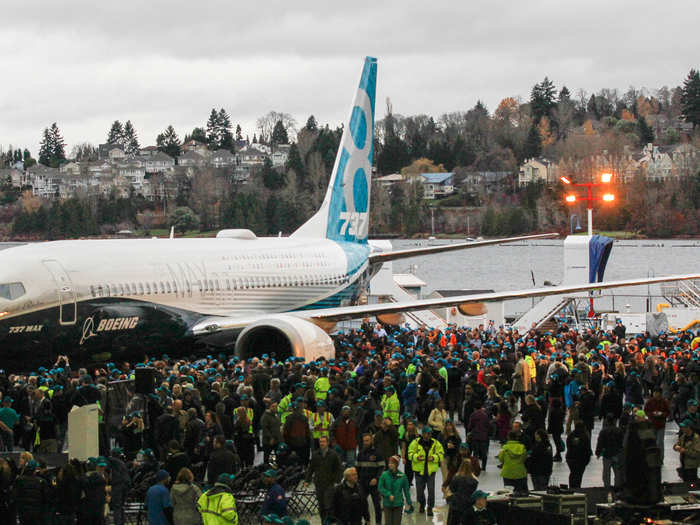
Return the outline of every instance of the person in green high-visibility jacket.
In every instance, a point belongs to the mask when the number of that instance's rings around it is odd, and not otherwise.
[[[317,400],[325,401],[328,391],[330,388],[330,382],[328,378],[328,372],[327,368],[321,368],[320,373],[320,377],[315,381],[314,388],[316,399]]]
[[[416,494],[421,513],[426,510],[425,489],[427,488],[428,492],[427,511],[427,516],[432,518],[435,499],[435,475],[444,457],[444,450],[440,442],[431,437],[432,432],[430,427],[427,425],[421,429],[421,437],[412,441],[408,448],[408,458],[415,473],[416,485]]]
[[[399,423],[400,403],[394,387],[391,385],[385,388],[385,393],[382,397],[381,401],[381,405],[383,413],[383,417],[391,419],[393,425],[398,427]]]
[[[238,525],[238,517],[235,500],[231,488],[231,482],[235,476],[224,473],[219,476],[213,488],[201,495],[197,502],[197,506],[202,516],[203,525]]]
[[[295,399],[303,396],[304,387],[304,383],[297,383],[294,387],[293,391],[288,394],[281,399],[278,405],[277,410],[280,417],[280,421],[283,426],[288,415],[291,414],[293,407],[292,405],[294,400]]]

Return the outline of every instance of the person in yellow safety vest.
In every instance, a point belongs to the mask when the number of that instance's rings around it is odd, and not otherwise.
[[[398,426],[399,424],[400,403],[394,386],[390,385],[385,388],[385,393],[381,399],[381,405],[383,412],[383,417],[391,419],[394,426]]]
[[[334,418],[330,412],[326,411],[325,402],[321,401],[317,401],[317,411],[312,414],[312,423],[313,437],[317,445],[319,437],[327,437],[330,441],[330,428],[334,422]]]
[[[316,398],[317,402],[319,400],[325,401],[328,391],[330,388],[330,382],[327,376],[328,372],[327,368],[321,368],[320,372],[321,376],[315,381],[314,388]]]
[[[531,389],[533,389],[536,382],[536,373],[537,373],[535,360],[530,353],[524,358],[529,368],[531,385]]]
[[[231,488],[231,483],[234,478],[233,474],[219,474],[219,476],[213,488],[201,495],[197,502],[197,507],[202,516],[203,525],[238,525],[238,517],[235,500]]]
[[[288,394],[281,399],[278,405],[277,411],[280,416],[280,420],[282,425],[283,425],[287,417],[292,411],[293,400],[299,397],[303,397],[303,394],[305,386],[303,383],[297,383],[294,387],[293,391]]]
[[[430,426],[426,425],[421,429],[421,437],[413,440],[408,448],[408,458],[415,474],[416,484],[416,493],[420,508],[421,513],[426,510],[425,490],[426,486],[428,490],[427,513],[428,518],[433,516],[432,510],[435,503],[435,475],[440,465],[444,458],[444,450],[440,442],[431,437],[432,432]]]

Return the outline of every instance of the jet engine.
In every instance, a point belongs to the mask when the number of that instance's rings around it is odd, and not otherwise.
[[[277,314],[260,319],[247,326],[237,337],[235,345],[235,353],[240,358],[258,357],[263,354],[276,355],[277,360],[282,360],[288,357],[303,357],[305,361],[311,361],[321,357],[330,358],[335,356],[335,350],[333,341],[323,329],[312,322],[291,315]]]

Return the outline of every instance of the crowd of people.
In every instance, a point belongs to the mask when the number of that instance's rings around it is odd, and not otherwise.
[[[674,448],[680,455],[679,476],[686,481],[696,481],[700,457],[699,373],[700,333],[628,334],[620,321],[613,330],[572,330],[563,322],[554,332],[519,332],[492,324],[472,329],[451,326],[444,330],[383,326],[366,320],[359,329],[335,333],[335,357],[308,362],[299,358],[264,354],[244,359],[226,354],[176,359],[165,355],[138,363],[108,363],[99,369],[73,369],[64,355],[51,367],[25,375],[0,373],[0,447],[6,451],[22,451],[18,460],[0,458],[0,523],[86,523],[101,524],[109,511],[115,524],[123,524],[127,500],[138,494],[153,524],[237,523],[236,478],[255,470],[264,481],[264,500],[258,516],[263,523],[289,523],[286,492],[278,481],[280,471],[296,468],[303,472],[302,486],[313,486],[322,523],[345,525],[375,524],[398,525],[404,513],[418,512],[432,517],[436,501],[436,478],[448,506],[447,525],[495,524],[478,476],[495,461],[505,484],[517,491],[548,488],[554,462],[567,462],[570,488],[579,488],[592,455],[603,458],[603,484],[611,489],[623,486],[626,428],[640,421],[652,427],[662,455],[666,424],[674,421],[681,429]],[[100,455],[85,462],[72,461],[54,470],[40,460],[43,454],[65,450],[68,414],[75,406],[98,404]],[[132,378],[141,367],[154,369],[156,381],[151,394],[134,394]],[[121,389],[127,392],[125,405],[116,409],[108,392]],[[591,437],[597,420],[603,424],[595,444]]]

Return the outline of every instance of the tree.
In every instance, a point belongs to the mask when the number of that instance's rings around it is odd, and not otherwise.
[[[535,85],[532,90],[530,101],[532,114],[535,121],[538,122],[544,116],[549,117],[553,108],[555,107],[555,93],[556,93],[554,85],[546,76],[543,81]]]
[[[306,185],[306,171],[303,163],[296,143],[293,143],[290,147],[285,167],[286,171],[293,171],[296,177],[297,185],[301,190],[307,190]]]
[[[71,157],[78,161],[94,161],[98,159],[98,150],[91,144],[87,142],[84,142],[75,146],[74,146],[71,152]]]
[[[207,144],[207,139],[206,132],[203,128],[199,127],[195,127],[189,135],[185,135],[184,142],[189,142],[190,140],[194,140],[203,143]]]
[[[237,142],[241,142],[243,140],[242,133],[242,129],[240,125],[241,124],[237,124],[235,132],[235,139]]]
[[[172,125],[169,125],[164,132],[158,135],[156,142],[158,150],[159,150],[167,154],[176,159],[179,157],[181,150],[181,143],[179,138]]]
[[[40,144],[39,155],[39,162],[47,167],[50,164],[53,152],[52,147],[53,149],[51,136],[49,128],[44,128],[42,140]]]
[[[540,133],[534,121],[529,130],[524,146],[524,159],[533,158],[539,156],[541,152],[542,146]]]
[[[427,158],[420,158],[415,160],[409,165],[401,169],[401,175],[419,175],[423,173],[441,173],[446,171],[444,166],[441,164],[436,164],[431,160]]]
[[[123,141],[124,131],[122,124],[119,120],[115,120],[112,125],[108,133],[107,144],[118,145],[123,145]]]
[[[281,188],[285,183],[285,176],[281,174],[276,170],[274,168],[270,159],[266,156],[262,168],[262,177],[264,186],[268,189],[273,190]]]
[[[271,143],[275,145],[282,144],[288,144],[289,141],[287,131],[284,126],[283,122],[280,119],[275,125],[273,130],[271,139]]]
[[[538,127],[540,138],[541,146],[544,147],[548,146],[554,143],[555,139],[552,134],[549,119],[545,116],[543,116],[540,121]]]
[[[196,229],[199,225],[199,219],[192,209],[188,207],[178,207],[170,214],[170,224],[174,227],[175,231],[184,234],[186,231]]]
[[[124,126],[123,130],[122,143],[125,149],[126,154],[135,155],[139,152],[140,146],[138,140],[137,134],[133,125],[128,119]]]
[[[314,132],[318,130],[317,122],[313,114],[308,117],[305,127],[309,132]]]
[[[645,145],[654,141],[654,133],[652,129],[648,124],[645,118],[640,115],[637,124],[637,131],[639,136],[639,140],[641,145]]]
[[[206,126],[206,142],[208,145],[209,149],[213,150],[218,149],[221,139],[220,132],[219,115],[216,109],[212,108]]]
[[[53,163],[57,165],[66,160],[65,149],[66,144],[55,121],[51,126],[50,130],[52,149],[52,157]]]
[[[558,99],[558,103],[566,103],[571,102],[571,96],[570,92],[566,86],[563,86],[559,93]]]
[[[220,138],[218,145],[219,148],[233,151],[234,147],[234,142],[231,130],[232,126],[230,118],[224,108],[220,108],[218,115],[219,136]]]
[[[281,112],[271,111],[259,118],[256,123],[260,133],[257,139],[262,143],[271,139],[273,131],[278,121],[281,121],[288,135],[290,131],[294,131],[296,128],[296,121],[290,114]]]
[[[692,68],[683,84],[681,92],[681,113],[686,122],[692,123],[694,127],[700,126],[700,72]]]

